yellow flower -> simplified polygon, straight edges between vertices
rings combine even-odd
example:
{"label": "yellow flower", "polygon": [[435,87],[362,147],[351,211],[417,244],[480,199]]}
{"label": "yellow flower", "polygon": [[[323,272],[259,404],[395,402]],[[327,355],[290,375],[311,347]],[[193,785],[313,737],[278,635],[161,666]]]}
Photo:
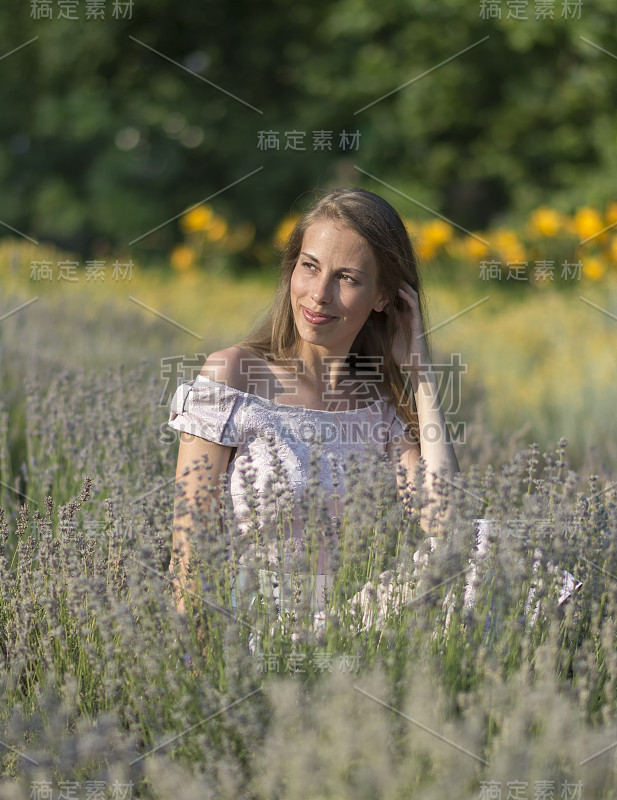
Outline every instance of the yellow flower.
{"label": "yellow flower", "polygon": [[205,230],[209,225],[213,216],[213,212],[210,206],[200,205],[185,214],[181,219],[181,225],[184,230],[188,232]]}
{"label": "yellow flower", "polygon": [[289,236],[300,217],[300,215],[294,214],[286,217],[278,226],[274,235],[274,242],[278,248],[283,248],[285,245]]}
{"label": "yellow flower", "polygon": [[453,235],[452,227],[445,221],[438,219],[428,222],[423,226],[421,236],[424,241],[433,247],[437,248],[445,244],[451,240]]}
{"label": "yellow flower", "polygon": [[171,253],[171,261],[173,268],[179,271],[184,271],[190,268],[194,262],[195,253],[191,248],[185,245],[177,245]]}
{"label": "yellow flower", "polygon": [[582,240],[587,239],[599,233],[604,227],[602,220],[599,214],[596,210],[589,207],[585,207],[577,210],[574,220],[575,228],[576,232]]}
{"label": "yellow flower", "polygon": [[613,201],[614,202],[609,203],[606,209],[605,216],[606,221],[608,225],[615,223],[617,223],[617,202]]}
{"label": "yellow flower", "polygon": [[472,261],[476,261],[484,257],[488,252],[488,247],[480,240],[472,236],[466,236],[463,241],[463,249],[466,256]]}
{"label": "yellow flower", "polygon": [[606,271],[606,264],[600,259],[596,257],[591,257],[583,260],[583,266],[582,271],[585,276],[592,280],[600,280]]}
{"label": "yellow flower", "polygon": [[501,229],[496,231],[491,239],[491,243],[501,257],[509,262],[521,262],[525,261],[525,249],[513,230]]}
{"label": "yellow flower", "polygon": [[540,207],[533,212],[529,220],[529,224],[532,231],[542,236],[551,237],[556,235],[561,225],[561,217],[557,212],[550,208],[546,207]]}
{"label": "yellow flower", "polygon": [[519,243],[518,237],[514,231],[506,229],[500,229],[494,232],[493,240],[494,246],[498,249],[504,249],[517,246]]}
{"label": "yellow flower", "polygon": [[451,242],[453,235],[452,227],[447,223],[441,220],[431,220],[423,225],[417,226],[417,230],[414,242],[416,251],[422,260],[430,260],[437,252],[441,247]]}
{"label": "yellow flower", "polygon": [[207,231],[207,235],[210,240],[215,242],[221,240],[227,232],[228,228],[226,221],[222,217],[216,216],[211,222]]}
{"label": "yellow flower", "polygon": [[421,237],[416,240],[415,249],[420,259],[425,261],[431,259],[435,255],[436,249],[430,242]]}

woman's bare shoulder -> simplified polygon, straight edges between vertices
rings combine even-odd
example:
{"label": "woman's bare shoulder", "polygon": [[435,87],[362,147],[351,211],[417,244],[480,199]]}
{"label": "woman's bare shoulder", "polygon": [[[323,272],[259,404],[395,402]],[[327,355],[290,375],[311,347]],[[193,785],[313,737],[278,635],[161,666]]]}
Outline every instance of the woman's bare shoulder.
{"label": "woman's bare shoulder", "polygon": [[258,358],[254,353],[243,347],[234,345],[209,354],[201,370],[200,375],[246,393],[247,379],[250,361]]}

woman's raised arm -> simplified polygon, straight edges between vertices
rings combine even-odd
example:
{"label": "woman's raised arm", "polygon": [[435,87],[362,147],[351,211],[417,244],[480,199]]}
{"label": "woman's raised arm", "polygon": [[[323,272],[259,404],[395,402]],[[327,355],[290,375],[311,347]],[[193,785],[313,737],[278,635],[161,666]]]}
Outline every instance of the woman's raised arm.
{"label": "woman's raised arm", "polygon": [[[411,351],[407,351],[405,337],[401,334],[394,343],[393,354],[395,361],[409,380],[416,404],[420,440],[419,444],[400,444],[403,450],[400,461],[406,469],[407,483],[413,483],[417,460],[421,455],[426,465],[427,494],[432,501],[435,497],[434,478],[444,466],[450,479],[460,470],[444,417],[439,398],[437,377],[429,355],[420,312],[417,292],[407,283],[403,282],[399,293],[408,306],[403,312],[395,309],[395,313],[410,317],[407,322],[411,325],[412,335]],[[430,504],[421,511],[420,525],[427,533],[430,510]]]}

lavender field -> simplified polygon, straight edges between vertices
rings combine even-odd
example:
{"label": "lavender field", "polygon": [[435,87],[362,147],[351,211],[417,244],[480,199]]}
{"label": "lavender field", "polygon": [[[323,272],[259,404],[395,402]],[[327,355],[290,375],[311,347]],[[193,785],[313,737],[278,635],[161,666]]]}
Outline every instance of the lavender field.
{"label": "lavender field", "polygon": [[[236,286],[226,330],[218,319],[225,279],[213,279],[208,300],[200,285],[184,291],[139,276],[129,293],[176,322],[175,326],[106,289],[25,289],[14,279],[7,259],[0,308],[0,798],[296,798],[611,798],[617,784],[617,490],[617,463],[610,411],[614,390],[605,326],[615,323],[591,314],[586,323],[598,353],[596,372],[584,355],[573,324],[570,357],[589,366],[561,376],[584,406],[563,404],[547,416],[543,402],[556,404],[561,385],[548,358],[544,380],[521,343],[516,370],[528,378],[526,402],[535,403],[545,428],[526,425],[521,417],[487,413],[514,401],[473,372],[500,362],[498,318],[492,317],[495,352],[485,334],[475,350],[465,348],[475,337],[461,324],[434,337],[441,353],[452,352],[455,337],[471,368],[456,418],[467,422],[464,443],[456,445],[462,472],[454,482],[440,481],[440,504],[426,533],[408,508],[425,505],[420,471],[405,503],[398,497],[393,466],[376,454],[345,469],[351,497],[338,527],[323,517],[323,498],[313,480],[302,512],[307,547],[297,569],[308,571],[316,544],[328,542],[335,551],[337,580],[322,624],[316,627],[302,590],[278,617],[271,598],[231,611],[231,591],[241,553],[253,544],[279,549],[289,519],[277,511],[264,537],[239,532],[223,494],[220,512],[196,518],[195,570],[203,585],[187,619],[179,616],[173,601],[169,575],[178,437],[166,424],[174,386],[200,372],[199,356],[240,337],[257,300],[267,302],[268,286]],[[487,551],[479,557],[474,546],[477,519],[491,520]],[[433,295],[433,320],[445,319],[453,308],[451,295]],[[562,570],[568,570],[583,586],[561,604]],[[579,317],[590,310],[568,298],[555,312]],[[464,325],[486,331],[487,317],[467,315]],[[259,560],[250,571],[251,589],[259,589]],[[364,589],[365,607],[350,602]],[[185,311],[173,303],[190,294]],[[178,373],[178,356],[192,374]],[[474,603],[464,601],[473,583]]]}

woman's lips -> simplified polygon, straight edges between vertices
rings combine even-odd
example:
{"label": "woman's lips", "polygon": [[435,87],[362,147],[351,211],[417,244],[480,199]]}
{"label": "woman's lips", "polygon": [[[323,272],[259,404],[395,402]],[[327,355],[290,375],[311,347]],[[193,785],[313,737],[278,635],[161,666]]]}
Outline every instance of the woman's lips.
{"label": "woman's lips", "polygon": [[318,325],[325,324],[336,318],[331,316],[313,314],[304,307],[302,307],[302,311],[305,319],[312,324]]}

